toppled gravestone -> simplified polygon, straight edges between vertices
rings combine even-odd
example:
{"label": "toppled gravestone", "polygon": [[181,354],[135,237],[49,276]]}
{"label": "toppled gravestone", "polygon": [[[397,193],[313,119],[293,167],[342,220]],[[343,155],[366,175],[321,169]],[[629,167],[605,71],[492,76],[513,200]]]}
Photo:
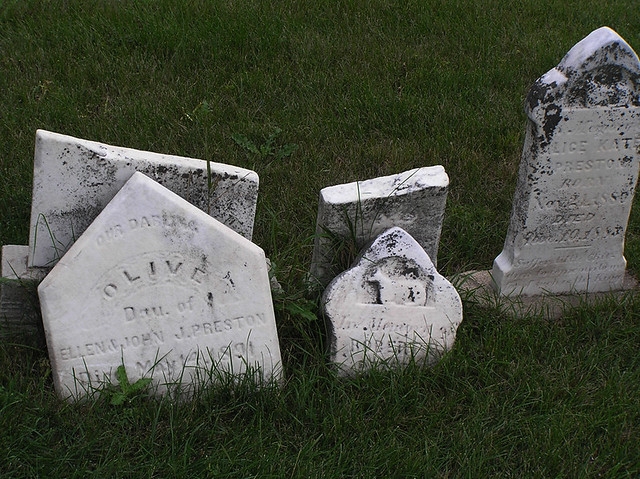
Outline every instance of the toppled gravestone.
{"label": "toppled gravestone", "polygon": [[[258,175],[253,171],[228,165],[195,159],[118,147],[41,130],[36,133],[33,189],[29,243],[29,267],[52,267],[98,215],[135,171],[140,171],[250,240],[252,236],[258,190]],[[121,231],[114,230],[104,233],[117,237]]]}
{"label": "toppled gravestone", "polygon": [[322,305],[329,332],[329,351],[330,361],[336,364],[341,374],[348,375],[381,365],[385,367],[414,361],[435,362],[442,353],[453,345],[457,328],[462,320],[462,302],[455,288],[439,273],[422,247],[403,229],[394,227],[381,234],[359,257],[352,268],[336,277],[327,288],[323,296]]}
{"label": "toppled gravestone", "polygon": [[60,396],[74,399],[86,395],[105,382],[117,383],[116,369],[123,364],[131,382],[152,377],[153,390],[160,394],[182,387],[198,386],[213,373],[238,375],[248,373],[267,380],[280,377],[281,360],[264,251],[259,247],[143,174],[136,172],[41,283],[38,289],[55,388]]}
{"label": "toppled gravestone", "polygon": [[340,256],[345,245],[350,244],[356,252],[386,230],[394,226],[401,227],[411,234],[424,249],[435,264],[441,232],[448,189],[449,179],[443,167],[439,165],[414,169],[395,175],[328,187],[321,190],[320,195],[314,248],[309,278],[312,289],[323,289],[342,269]]}

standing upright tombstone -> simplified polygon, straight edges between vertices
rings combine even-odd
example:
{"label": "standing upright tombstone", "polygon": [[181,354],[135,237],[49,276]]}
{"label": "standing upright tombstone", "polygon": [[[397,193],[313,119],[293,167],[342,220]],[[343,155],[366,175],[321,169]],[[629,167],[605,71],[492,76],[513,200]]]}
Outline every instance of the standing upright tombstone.
{"label": "standing upright tombstone", "polygon": [[364,250],[351,268],[335,278],[324,291],[322,302],[323,312],[327,323],[330,361],[336,365],[341,375],[349,375],[376,367],[385,367],[406,364],[412,361],[434,363],[453,345],[458,327],[462,320],[462,302],[455,288],[436,269],[425,250],[404,229],[393,227],[378,236],[369,247]]}
{"label": "standing upright tombstone", "polygon": [[640,62],[631,47],[613,30],[603,27],[593,32],[573,47],[557,66],[538,79],[529,92],[525,107],[528,123],[511,218],[503,250],[494,262],[492,276],[500,295],[533,295],[612,291],[622,289],[625,274],[624,239],[638,175],[640,140]]}
{"label": "standing upright tombstone", "polygon": [[[52,267],[95,218],[135,171],[140,171],[250,240],[252,236],[258,190],[258,175],[253,171],[229,165],[108,145],[42,130],[37,130],[35,144],[33,188],[29,245],[29,267]],[[115,230],[109,233],[116,238],[120,233]]]}
{"label": "standing upright tombstone", "polygon": [[279,376],[281,360],[265,256],[261,248],[141,173],[137,171],[41,283],[38,289],[55,389],[62,397],[81,397],[105,381],[118,382],[117,369],[123,365],[131,382],[151,377],[158,392],[162,393],[173,385],[199,385],[217,374],[259,373],[265,379]]}

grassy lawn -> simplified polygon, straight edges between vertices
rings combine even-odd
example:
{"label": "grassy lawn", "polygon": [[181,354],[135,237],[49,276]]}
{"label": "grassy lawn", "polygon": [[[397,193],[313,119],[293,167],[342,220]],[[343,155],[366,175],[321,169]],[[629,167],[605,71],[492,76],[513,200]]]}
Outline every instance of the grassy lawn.
{"label": "grassy lawn", "polygon": [[[75,406],[61,403],[54,394],[46,351],[0,344],[0,476],[14,477],[639,477],[640,469],[640,297],[571,310],[556,323],[533,317],[513,321],[498,311],[467,304],[455,348],[433,369],[413,367],[340,381],[324,363],[322,321],[295,312],[311,308],[303,283],[311,258],[319,189],[325,186],[397,173],[420,166],[445,165],[451,184],[438,261],[440,272],[448,276],[473,269],[488,269],[504,243],[524,134],[523,99],[533,81],[558,63],[574,44],[599,26],[608,25],[640,51],[640,20],[636,1],[554,0],[346,1],[119,0],[0,0],[0,244],[27,244],[35,131],[40,128],[115,145],[211,160],[253,169],[261,176],[254,240],[274,262],[285,292],[274,300],[287,378],[280,389],[257,390],[252,384],[221,385],[183,404],[137,398],[116,407],[103,399]],[[640,271],[640,211],[635,206],[627,234],[626,255],[631,271]],[[299,147],[283,159],[251,153],[232,139],[240,134],[260,146],[278,131],[274,148]]]}

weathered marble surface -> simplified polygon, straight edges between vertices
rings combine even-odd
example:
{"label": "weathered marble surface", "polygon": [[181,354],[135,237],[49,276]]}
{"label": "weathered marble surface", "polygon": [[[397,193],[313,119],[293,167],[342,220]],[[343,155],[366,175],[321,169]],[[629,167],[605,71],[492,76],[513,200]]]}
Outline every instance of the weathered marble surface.
{"label": "weathered marble surface", "polygon": [[42,268],[31,268],[27,266],[29,248],[25,245],[3,245],[2,249],[0,291],[0,341],[3,341],[35,347],[44,347],[44,337],[38,304],[36,290],[37,283],[46,276],[47,270]]}
{"label": "weathered marble surface", "polygon": [[503,251],[495,260],[492,273],[496,287],[501,295],[531,295],[610,291],[622,289],[625,275],[624,239],[638,177],[640,138],[640,99],[637,87],[640,81],[640,64],[637,56],[628,44],[611,29],[604,27],[595,31],[573,47],[557,66],[538,79],[529,92],[525,107],[528,118],[528,125],[511,218]]}
{"label": "weathered marble surface", "polygon": [[252,238],[258,187],[258,175],[250,170],[201,160],[118,147],[41,130],[36,133],[33,192],[30,228],[30,266],[52,267],[89,225],[136,170],[142,172],[247,238]]}
{"label": "weathered marble surface", "polygon": [[414,237],[436,264],[436,260],[448,189],[449,179],[442,165],[414,169],[395,175],[328,187],[321,190],[320,194],[315,243],[310,274],[311,283],[323,288],[343,269],[339,268],[341,249],[347,242],[358,250],[368,243],[385,230],[394,226],[401,227]]}
{"label": "weathered marble surface", "polygon": [[353,267],[335,278],[326,289],[322,301],[323,309],[329,332],[329,359],[338,366],[341,374],[347,375],[366,370],[375,364],[386,366],[406,363],[411,360],[432,362],[453,345],[457,328],[462,320],[462,303],[454,287],[439,273],[422,247],[406,232],[400,228],[394,227],[381,234],[362,254]]}
{"label": "weathered marble surface", "polygon": [[55,387],[60,396],[82,396],[85,388],[97,385],[106,378],[115,382],[115,370],[123,363],[132,382],[142,377],[152,377],[159,392],[164,392],[169,384],[180,382],[184,385],[199,381],[214,366],[220,371],[238,374],[257,367],[265,378],[279,377],[281,361],[265,256],[261,248],[146,176],[137,171],[57,264],[38,288]]}

